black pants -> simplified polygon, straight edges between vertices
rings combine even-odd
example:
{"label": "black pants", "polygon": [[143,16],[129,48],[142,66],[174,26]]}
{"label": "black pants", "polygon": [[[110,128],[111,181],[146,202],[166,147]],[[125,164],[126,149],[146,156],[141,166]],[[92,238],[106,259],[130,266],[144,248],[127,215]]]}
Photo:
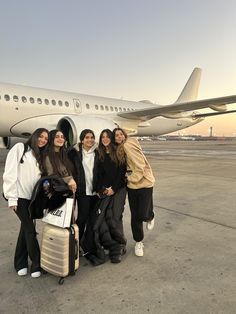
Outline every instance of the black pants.
{"label": "black pants", "polygon": [[87,195],[89,196],[79,196],[77,197],[78,209],[78,217],[76,222],[79,228],[79,238],[80,242],[82,238],[83,237],[86,226],[91,218],[91,215],[94,207],[98,198],[96,195],[91,195],[93,196]]}
{"label": "black pants", "polygon": [[128,187],[128,197],[131,214],[131,226],[133,237],[133,239],[137,242],[138,242],[142,241],[144,237],[143,224],[144,221],[148,221],[152,220],[154,216],[153,207],[153,188],[130,189]]}
{"label": "black pants", "polygon": [[36,235],[35,227],[32,219],[30,218],[28,208],[31,200],[22,199],[18,199],[18,204],[16,213],[19,218],[21,222],[21,225],[19,234],[16,247],[14,260],[14,264],[16,271],[17,271],[23,268],[28,268],[28,255],[32,262],[31,268],[31,272],[40,271],[40,250]]}
{"label": "black pants", "polygon": [[124,234],[123,221],[123,215],[125,203],[126,195],[126,191],[127,193],[126,187],[123,187],[116,192],[113,197],[113,209],[112,207],[113,221],[114,221],[117,232],[120,234],[121,241],[120,242],[124,248],[127,241]]}

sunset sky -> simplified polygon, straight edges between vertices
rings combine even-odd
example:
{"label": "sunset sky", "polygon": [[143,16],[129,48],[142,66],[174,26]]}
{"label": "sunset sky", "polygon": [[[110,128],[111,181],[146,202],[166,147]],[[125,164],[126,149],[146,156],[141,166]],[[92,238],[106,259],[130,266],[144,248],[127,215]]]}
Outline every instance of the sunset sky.
{"label": "sunset sky", "polygon": [[[148,99],[156,103],[167,104],[176,100],[194,67],[199,67],[203,69],[198,99],[236,94],[236,42],[235,38],[236,20],[236,0],[230,0],[107,0],[91,1],[70,0],[12,1],[1,1],[0,38],[1,47],[0,70],[0,81],[63,90],[130,100]],[[213,133],[217,135],[236,135],[236,114],[206,119],[203,123],[185,130],[185,134],[196,134],[209,135],[209,126],[213,126]],[[236,103],[229,108],[236,109]]]}

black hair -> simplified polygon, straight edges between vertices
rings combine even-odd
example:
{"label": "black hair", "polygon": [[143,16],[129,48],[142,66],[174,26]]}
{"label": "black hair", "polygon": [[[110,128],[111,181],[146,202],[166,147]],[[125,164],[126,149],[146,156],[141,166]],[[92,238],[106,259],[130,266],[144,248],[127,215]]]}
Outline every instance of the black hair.
{"label": "black hair", "polygon": [[20,164],[24,162],[23,158],[26,152],[30,149],[31,149],[39,165],[39,167],[41,171],[43,170],[42,153],[44,150],[46,146],[46,144],[44,147],[40,148],[38,146],[38,139],[43,132],[49,134],[48,130],[44,128],[39,128],[34,131],[24,145],[24,150],[22,156],[20,160]]}
{"label": "black hair", "polygon": [[99,139],[98,151],[99,155],[99,159],[102,161],[104,161],[105,156],[107,152],[106,149],[106,148],[102,143],[102,137],[104,133],[107,133],[108,138],[111,140],[110,144],[108,145],[108,149],[111,160],[117,164],[118,164],[118,160],[117,158],[116,151],[114,143],[113,134],[111,130],[109,129],[104,129],[101,133]]}
{"label": "black hair", "polygon": [[57,132],[61,132],[63,135],[65,139],[65,137],[64,133],[60,130],[56,129],[49,131],[49,138],[47,147],[45,151],[43,160],[44,162],[44,173],[47,174],[47,172],[45,162],[46,156],[48,156],[53,169],[54,174],[57,174],[63,177],[64,175],[65,174],[61,172],[61,165],[62,163],[65,167],[69,175],[73,174],[72,173],[72,167],[71,163],[68,158],[66,150],[66,138],[62,148],[61,146],[58,152],[55,151],[54,142]]}
{"label": "black hair", "polygon": [[94,130],[89,129],[85,129],[83,130],[82,130],[79,137],[80,141],[79,146],[80,150],[82,147],[82,142],[87,134],[91,133],[93,136],[95,140],[95,135],[93,131]]}

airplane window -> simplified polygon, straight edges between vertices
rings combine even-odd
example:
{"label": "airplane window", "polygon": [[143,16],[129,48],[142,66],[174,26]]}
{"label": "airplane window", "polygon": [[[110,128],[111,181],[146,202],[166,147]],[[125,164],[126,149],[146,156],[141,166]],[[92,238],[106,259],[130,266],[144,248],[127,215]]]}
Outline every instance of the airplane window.
{"label": "airplane window", "polygon": [[42,99],[41,98],[37,98],[37,102],[38,104],[42,104]]}
{"label": "airplane window", "polygon": [[109,110],[108,106],[105,106],[105,110],[108,111]]}
{"label": "airplane window", "polygon": [[86,108],[89,109],[90,107],[90,105],[88,104],[86,104]]}
{"label": "airplane window", "polygon": [[126,111],[126,108],[123,108],[123,111]]}
{"label": "airplane window", "polygon": [[62,106],[63,104],[61,100],[58,101],[59,106]]}
{"label": "airplane window", "polygon": [[102,105],[100,105],[100,109],[103,110],[104,110],[104,106]]}
{"label": "airplane window", "polygon": [[119,111],[122,111],[122,109],[123,108],[119,107]]}
{"label": "airplane window", "polygon": [[67,101],[65,101],[65,106],[68,107],[69,107],[69,102]]}
{"label": "airplane window", "polygon": [[18,96],[14,95],[13,98],[14,101],[17,102],[18,102],[19,98],[18,100]]}
{"label": "airplane window", "polygon": [[97,110],[99,109],[97,103],[95,106],[96,111]]}
{"label": "airplane window", "polygon": [[114,109],[111,105],[110,107],[110,110],[113,111],[114,111]]}
{"label": "airplane window", "polygon": [[23,95],[21,99],[23,103],[26,103],[27,102],[27,98],[24,96]]}
{"label": "airplane window", "polygon": [[56,106],[54,105],[56,105],[56,101],[54,99],[51,101],[52,105]]}
{"label": "airplane window", "polygon": [[10,100],[10,96],[8,95],[4,95],[5,100],[8,101]]}
{"label": "airplane window", "polygon": [[32,103],[34,103],[34,98],[32,97],[29,98],[30,103],[34,104]]}
{"label": "airplane window", "polygon": [[118,110],[118,108],[116,106],[115,109],[116,113]]}
{"label": "airplane window", "polygon": [[49,105],[49,100],[48,99],[44,99],[44,103],[47,105]]}

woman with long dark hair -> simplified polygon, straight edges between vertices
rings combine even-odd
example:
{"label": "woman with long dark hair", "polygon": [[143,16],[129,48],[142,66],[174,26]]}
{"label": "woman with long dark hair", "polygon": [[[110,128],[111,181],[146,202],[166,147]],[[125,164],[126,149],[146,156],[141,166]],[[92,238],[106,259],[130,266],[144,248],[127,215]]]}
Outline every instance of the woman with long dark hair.
{"label": "woman with long dark hair", "polygon": [[63,133],[59,130],[55,129],[50,131],[49,134],[48,144],[44,154],[43,166],[44,168],[44,175],[57,175],[61,177],[68,185],[74,194],[76,191],[76,183],[72,175],[72,165],[67,155],[65,143],[66,143],[65,137]]}
{"label": "woman with long dark hair", "polygon": [[28,255],[32,261],[31,270],[31,277],[36,278],[41,275],[40,268],[40,251],[36,235],[35,227],[33,221],[30,217],[28,209],[30,204],[30,200],[32,195],[33,189],[36,183],[40,178],[43,170],[42,159],[42,153],[48,141],[48,131],[44,128],[39,128],[32,134],[25,144],[21,143],[16,143],[7,155],[3,177],[3,192],[6,199],[8,199],[8,207],[12,209],[17,215],[21,222],[21,226],[15,251],[14,266],[19,276],[23,276],[27,274],[28,270]]}
{"label": "woman with long dark hair", "polygon": [[146,226],[147,230],[152,230],[154,226],[153,197],[153,188],[155,181],[151,167],[147,160],[137,139],[133,138],[128,138],[124,130],[120,128],[115,128],[113,132],[116,144],[118,145],[116,153],[126,159],[127,167],[127,178],[128,196],[131,214],[131,226],[133,238],[136,242],[135,247],[135,255],[140,257],[144,255],[143,246],[144,248],[143,241],[144,235],[143,226],[143,222],[146,222]]}
{"label": "woman with long dark hair", "polygon": [[110,256],[111,262],[116,263],[121,262],[121,257],[126,251],[125,247],[126,245],[126,239],[124,235],[122,216],[123,216],[124,206],[126,194],[126,182],[125,180],[126,166],[117,156],[116,149],[113,140],[113,135],[112,131],[108,129],[104,129],[100,135],[98,149],[99,155],[97,192],[104,195],[109,196],[113,196],[112,217],[112,223],[115,229],[115,234],[111,234],[116,240],[119,243],[120,247],[119,253],[112,254],[110,250]]}

